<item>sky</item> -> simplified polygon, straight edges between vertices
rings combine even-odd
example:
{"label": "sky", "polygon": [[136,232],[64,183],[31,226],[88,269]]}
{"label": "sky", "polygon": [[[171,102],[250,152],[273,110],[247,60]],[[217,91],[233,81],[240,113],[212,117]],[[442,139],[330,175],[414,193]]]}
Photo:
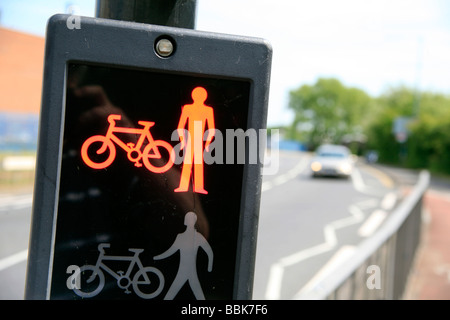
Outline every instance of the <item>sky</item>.
{"label": "sky", "polygon": [[[268,126],[288,125],[292,122],[293,114],[288,108],[289,91],[306,84],[312,85],[321,77],[333,77],[339,79],[344,85],[359,88],[373,96],[381,95],[391,88],[405,86],[416,89],[450,94],[450,1],[445,0],[239,0],[197,0],[196,30],[264,38],[273,46],[273,54],[269,102]],[[0,0],[0,26],[44,36],[47,18],[56,13],[64,13],[71,4],[75,6],[77,15],[95,16],[95,0]]]}

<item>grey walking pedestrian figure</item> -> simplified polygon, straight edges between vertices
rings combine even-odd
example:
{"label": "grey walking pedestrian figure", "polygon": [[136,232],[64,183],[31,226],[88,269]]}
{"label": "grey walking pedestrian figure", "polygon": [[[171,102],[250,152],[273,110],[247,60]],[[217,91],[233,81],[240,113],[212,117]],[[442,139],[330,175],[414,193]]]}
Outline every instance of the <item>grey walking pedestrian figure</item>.
{"label": "grey walking pedestrian figure", "polygon": [[187,282],[188,282],[197,300],[203,300],[205,299],[197,273],[197,253],[200,246],[205,251],[208,257],[208,272],[212,272],[213,260],[213,251],[206,239],[195,229],[195,224],[197,220],[197,215],[191,211],[185,215],[184,223],[187,228],[183,233],[178,234],[173,244],[168,250],[161,254],[154,257],[155,260],[160,260],[168,257],[175,253],[179,250],[180,254],[180,262],[178,271],[176,276],[164,299],[167,300],[172,300],[183,286]]}

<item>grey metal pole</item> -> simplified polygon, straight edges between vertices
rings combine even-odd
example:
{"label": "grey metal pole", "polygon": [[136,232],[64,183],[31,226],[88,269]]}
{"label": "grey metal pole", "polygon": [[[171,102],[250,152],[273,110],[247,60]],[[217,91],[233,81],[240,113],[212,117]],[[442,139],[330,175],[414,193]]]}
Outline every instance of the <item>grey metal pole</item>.
{"label": "grey metal pole", "polygon": [[97,0],[96,16],[100,18],[129,21],[168,26],[191,29],[195,29],[196,5],[196,0],[112,0]]}

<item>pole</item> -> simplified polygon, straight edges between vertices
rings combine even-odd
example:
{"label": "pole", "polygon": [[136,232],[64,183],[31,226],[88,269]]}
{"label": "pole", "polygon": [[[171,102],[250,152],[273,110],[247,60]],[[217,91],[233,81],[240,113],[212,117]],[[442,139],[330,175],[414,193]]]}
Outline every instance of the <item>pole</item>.
{"label": "pole", "polygon": [[132,1],[128,0],[97,0],[96,16],[100,18],[138,22],[159,25],[183,28],[191,29],[195,29],[196,5],[196,0],[136,0]]}

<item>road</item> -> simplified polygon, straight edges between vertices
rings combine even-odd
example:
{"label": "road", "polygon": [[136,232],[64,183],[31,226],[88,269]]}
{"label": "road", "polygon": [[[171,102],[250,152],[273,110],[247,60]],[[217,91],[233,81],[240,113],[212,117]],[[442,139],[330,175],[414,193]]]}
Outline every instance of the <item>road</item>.
{"label": "road", "polygon": [[28,192],[24,194],[4,194],[0,195],[0,300],[11,300],[9,299],[19,300],[23,299],[24,295],[26,268],[26,262],[29,236],[30,230],[31,216],[32,194]]}
{"label": "road", "polygon": [[382,171],[359,160],[351,179],[321,178],[312,178],[308,167],[310,155],[306,153],[285,153],[280,156],[279,174],[271,176],[264,176],[258,235],[255,277],[253,299],[291,299],[316,281],[336,264],[350,255],[361,241],[372,234],[395,207],[399,200],[398,187],[393,179]]}
{"label": "road", "polygon": [[[375,167],[369,166],[360,161],[351,179],[343,179],[311,178],[308,165],[310,157],[309,153],[282,152],[276,175],[264,175],[258,235],[255,276],[254,299],[291,299],[325,273],[332,264],[345,258],[363,238],[370,236],[398,202],[397,185],[391,177]],[[26,268],[26,257],[31,217],[32,195],[28,193],[15,195],[9,194],[0,195],[0,299],[23,299]]]}

